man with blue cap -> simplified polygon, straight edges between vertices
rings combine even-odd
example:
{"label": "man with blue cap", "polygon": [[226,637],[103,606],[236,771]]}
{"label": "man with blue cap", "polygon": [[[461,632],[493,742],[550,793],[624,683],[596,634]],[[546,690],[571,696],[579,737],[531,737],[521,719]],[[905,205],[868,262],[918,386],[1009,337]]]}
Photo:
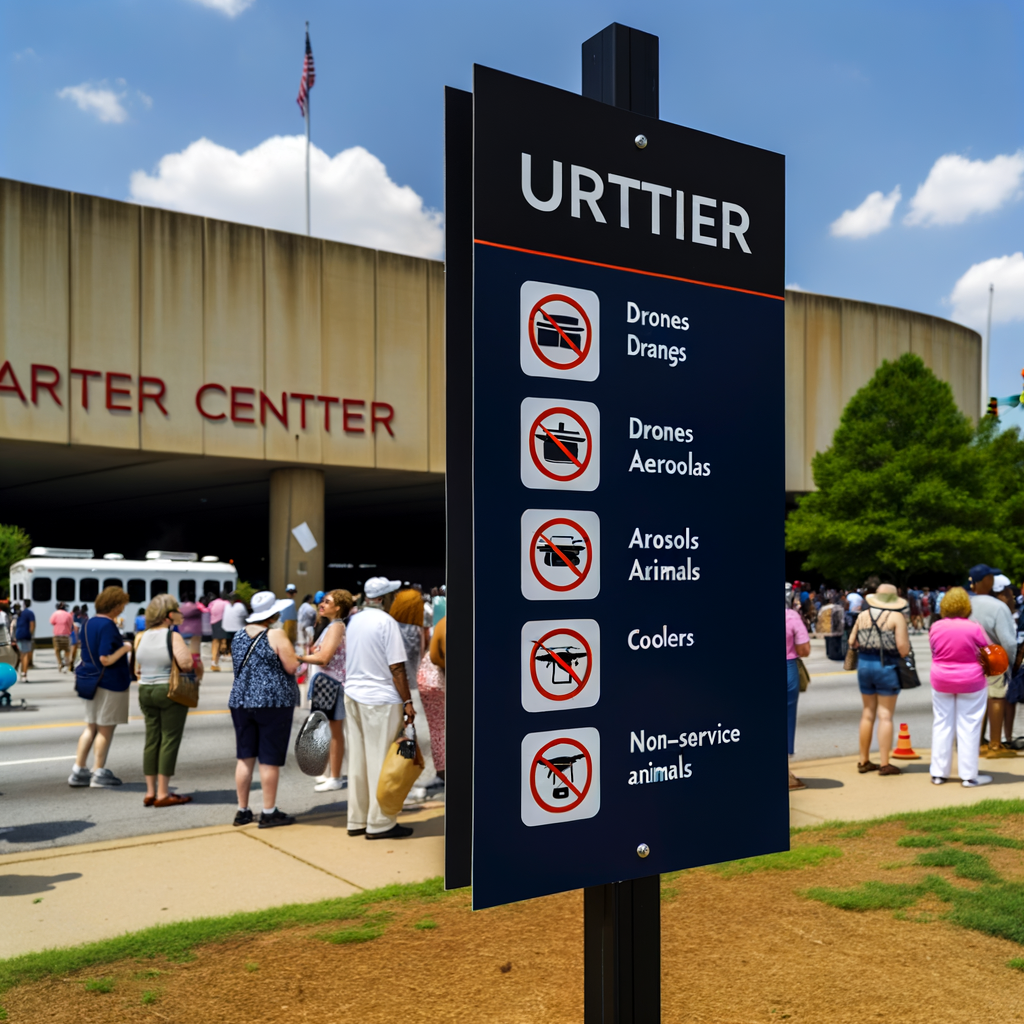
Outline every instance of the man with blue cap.
{"label": "man with blue cap", "polygon": [[[1017,648],[1016,626],[1008,605],[992,595],[996,577],[1002,571],[983,562],[969,569],[972,611],[970,619],[980,624],[985,631],[991,644],[998,644],[1004,648],[1011,666],[1015,663]],[[987,677],[988,699],[989,742],[981,746],[981,756],[990,759],[1012,758],[1017,756],[1017,752],[1005,746],[1002,741],[1008,686],[1008,672]]]}

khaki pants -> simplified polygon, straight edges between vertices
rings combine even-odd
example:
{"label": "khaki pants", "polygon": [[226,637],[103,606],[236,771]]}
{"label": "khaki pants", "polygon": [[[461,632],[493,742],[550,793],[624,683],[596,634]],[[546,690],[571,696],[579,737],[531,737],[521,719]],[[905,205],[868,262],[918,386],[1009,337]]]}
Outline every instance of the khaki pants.
{"label": "khaki pants", "polygon": [[404,708],[403,704],[367,705],[361,704],[345,696],[349,768],[347,827],[349,831],[365,828],[368,833],[387,832],[397,823],[397,818],[383,814],[377,802],[377,787],[381,770],[391,744],[398,734],[404,721]]}

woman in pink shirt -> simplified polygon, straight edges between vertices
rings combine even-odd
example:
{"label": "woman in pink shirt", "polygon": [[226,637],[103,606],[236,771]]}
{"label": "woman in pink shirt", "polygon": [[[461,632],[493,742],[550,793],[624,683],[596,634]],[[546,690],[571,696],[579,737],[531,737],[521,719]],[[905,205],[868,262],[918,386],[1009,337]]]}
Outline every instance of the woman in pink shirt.
{"label": "woman in pink shirt", "polygon": [[979,624],[969,620],[972,608],[968,593],[960,586],[948,589],[940,604],[941,619],[932,626],[928,636],[932,652],[931,680],[934,712],[930,772],[933,784],[941,786],[951,775],[954,733],[956,737],[959,774],[964,788],[972,788],[990,783],[992,776],[977,774],[981,733],[987,707],[988,695],[986,677],[978,659],[979,649],[989,643],[987,635]]}
{"label": "woman in pink shirt", "polygon": [[49,620],[53,630],[54,647],[58,666],[58,672],[62,672],[71,667],[70,662],[71,635],[74,623],[72,615],[67,611],[65,603],[60,602]]}
{"label": "woman in pink shirt", "polygon": [[[799,688],[799,676],[798,659],[809,656],[811,647],[809,637],[801,615],[788,606],[786,612],[787,695],[788,754],[791,759],[795,750],[795,734]],[[789,790],[798,790],[807,788],[805,783],[796,777],[789,771]],[[787,606],[789,601],[789,592],[787,584]]]}

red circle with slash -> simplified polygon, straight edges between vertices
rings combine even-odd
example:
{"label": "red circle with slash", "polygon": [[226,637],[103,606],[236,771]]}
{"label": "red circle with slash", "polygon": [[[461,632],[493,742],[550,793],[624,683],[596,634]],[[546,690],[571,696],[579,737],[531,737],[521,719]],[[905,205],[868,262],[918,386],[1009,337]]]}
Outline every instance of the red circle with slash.
{"label": "red circle with slash", "polygon": [[[554,813],[562,813],[572,810],[581,804],[589,791],[593,775],[593,764],[588,750],[578,741],[567,737],[553,740],[544,746],[534,757],[531,765],[530,784],[532,794],[536,802],[543,810]],[[584,757],[587,769],[587,780],[580,791],[568,778],[544,758],[544,754],[559,744],[567,744],[578,750]],[[557,777],[576,794],[576,799],[563,805],[548,804],[540,795],[537,788],[536,779],[538,767],[545,767]],[[543,762],[539,766],[538,761]]]}
{"label": "red circle with slash", "polygon": [[[539,300],[533,307],[530,313],[528,328],[531,345],[538,358],[547,365],[558,370],[567,370],[575,368],[583,363],[590,351],[592,336],[592,324],[586,312],[580,303],[566,295],[554,293]],[[541,350],[536,337],[535,319],[539,311],[543,313],[548,322],[561,336],[571,350],[576,352],[576,358],[567,362],[559,362],[551,359]],[[564,302],[571,306],[581,315],[585,328],[583,346],[577,347],[565,333],[542,308],[546,304],[555,301]]]}
{"label": "red circle with slash", "polygon": [[[565,407],[552,407],[537,417],[530,430],[529,440],[531,457],[537,469],[546,476],[556,481],[567,482],[576,479],[586,471],[590,463],[593,446],[592,434],[585,420],[577,413]],[[571,454],[549,430],[542,426],[542,419],[555,414],[570,417],[582,427],[587,446],[586,453],[581,461],[575,458]],[[541,428],[563,452],[575,467],[574,471],[566,475],[555,473],[544,466],[538,454],[536,431]]]}
{"label": "red circle with slash", "polygon": [[[554,518],[542,524],[534,534],[531,543],[531,567],[535,577],[545,588],[558,592],[570,591],[581,585],[588,575],[593,562],[591,540],[585,530],[578,524],[566,518]],[[539,570],[537,562],[537,545],[539,540],[543,540],[554,550],[557,546],[545,535],[550,531],[550,527],[557,524],[569,525],[574,533],[578,532],[584,541],[587,558],[585,569],[580,570],[566,558],[553,550],[553,554],[564,562],[565,566],[575,574],[575,580],[564,585],[554,583],[545,578]]]}
{"label": "red circle with slash", "polygon": [[[570,699],[582,692],[592,674],[593,656],[591,648],[585,637],[575,630],[563,627],[551,630],[535,642],[530,658],[530,667],[531,677],[535,687],[545,698],[555,701],[562,701]],[[544,689],[537,675],[536,658],[538,650],[544,648],[577,683],[576,689],[564,694],[553,694]],[[570,666],[561,661],[556,654],[545,646],[546,642],[554,636],[566,636],[572,637],[581,643],[586,653],[587,665],[581,680]]]}

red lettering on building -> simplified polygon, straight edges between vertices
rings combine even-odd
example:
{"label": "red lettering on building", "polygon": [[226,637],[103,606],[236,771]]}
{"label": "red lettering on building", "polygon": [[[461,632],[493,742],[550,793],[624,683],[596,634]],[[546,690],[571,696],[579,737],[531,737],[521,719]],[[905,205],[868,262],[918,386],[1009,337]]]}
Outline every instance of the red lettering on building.
{"label": "red lettering on building", "polygon": [[237,387],[233,386],[231,389],[231,401],[230,406],[232,422],[254,424],[256,419],[243,417],[237,414],[239,410],[254,410],[254,403],[239,401],[237,396],[244,395],[255,395],[255,389],[251,388]]}
{"label": "red lettering on building", "polygon": [[361,426],[354,426],[350,425],[350,420],[355,420],[360,423],[364,418],[364,413],[361,411],[349,411],[349,406],[365,407],[365,401],[361,400],[344,399],[342,402],[343,414],[343,430],[346,432],[365,433],[365,427]]}
{"label": "red lettering on building", "polygon": [[[15,373],[8,359],[0,369],[0,393],[10,392],[18,395],[22,402],[27,404],[26,398]],[[9,375],[12,383],[8,384],[3,383],[4,379]]]}
{"label": "red lettering on building", "polygon": [[[374,401],[371,406],[371,417],[372,429],[375,434],[378,423],[382,424],[387,430],[390,436],[394,437],[394,433],[391,427],[391,420],[394,415],[394,409],[389,403]],[[386,414],[382,415],[378,415],[378,408],[382,410],[386,410]]]}
{"label": "red lettering on building", "polygon": [[[162,401],[166,391],[166,384],[161,378],[144,376],[139,377],[139,401],[138,408],[140,413],[144,412],[144,401],[149,400],[155,403],[165,416],[170,415]],[[150,383],[157,386],[158,390],[147,393],[146,388]]]}
{"label": "red lettering on building", "polygon": [[302,430],[306,429],[306,402],[314,400],[314,395],[310,394],[292,392],[289,397],[300,401],[301,405],[301,410],[300,421]]}
{"label": "red lettering on building", "polygon": [[203,406],[203,398],[206,391],[213,390],[218,391],[225,396],[228,393],[224,387],[218,384],[205,384],[198,389],[195,400],[196,406],[201,415],[207,419],[216,421],[225,419],[228,414],[222,413],[215,415],[207,412]]}
{"label": "red lettering on building", "polygon": [[114,372],[106,372],[106,408],[111,411],[132,411],[131,405],[125,405],[117,404],[114,400],[114,396],[124,396],[131,397],[131,390],[114,386],[115,380],[123,380],[132,381],[132,376],[127,374]]}
{"label": "red lettering on building", "polygon": [[271,399],[261,390],[260,393],[260,421],[261,425],[265,425],[266,421],[266,410],[268,406],[283,426],[288,427],[288,416],[287,393],[282,391],[281,406],[281,412],[275,407]]}
{"label": "red lettering on building", "polygon": [[89,406],[89,401],[88,384],[91,377],[101,378],[102,374],[99,371],[71,368],[70,373],[71,376],[81,376],[82,380],[82,407],[87,410]]}
{"label": "red lettering on building", "polygon": [[337,404],[339,400],[337,397],[318,395],[316,400],[324,403],[324,428],[326,432],[330,432],[330,419],[331,403]]}
{"label": "red lettering on building", "polygon": [[[62,403],[55,390],[60,382],[60,371],[55,367],[44,364],[31,364],[31,392],[33,405],[38,405],[38,391],[43,390],[48,391],[58,407],[62,407]],[[53,375],[49,381],[39,379],[39,371]]]}

